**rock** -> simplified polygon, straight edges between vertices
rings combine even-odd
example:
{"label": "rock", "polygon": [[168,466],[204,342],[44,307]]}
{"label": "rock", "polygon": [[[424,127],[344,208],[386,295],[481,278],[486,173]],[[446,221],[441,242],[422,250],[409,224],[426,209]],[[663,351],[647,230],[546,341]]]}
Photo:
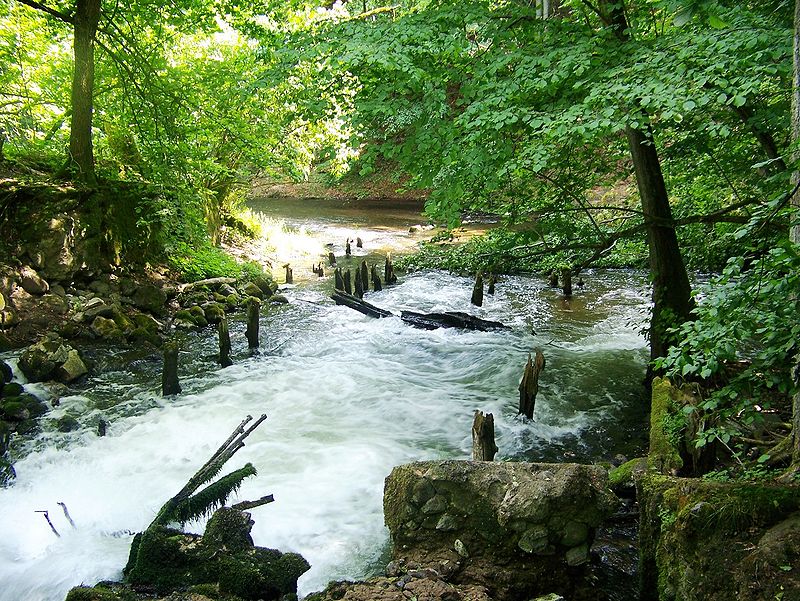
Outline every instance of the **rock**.
{"label": "rock", "polygon": [[[10,338],[0,331],[0,352],[5,352],[13,349],[14,345]],[[3,312],[0,312],[0,324],[3,324],[4,317],[3,316]]]}
{"label": "rock", "polygon": [[0,457],[0,487],[5,487],[9,486],[16,476],[13,466],[9,460],[4,457]]}
{"label": "rock", "polygon": [[433,570],[414,570],[399,579],[395,577],[379,577],[360,582],[336,582],[329,584],[325,590],[306,597],[305,601],[335,601],[339,600],[350,601],[412,601],[416,599],[420,601],[493,601],[485,587],[461,583],[451,584]]}
{"label": "rock", "polygon": [[11,422],[19,422],[30,419],[30,414],[23,401],[18,397],[8,397],[0,400],[0,414],[4,420]]}
{"label": "rock", "polygon": [[384,516],[394,544],[394,559],[411,565],[432,566],[446,560],[452,562],[463,561],[467,549],[469,558],[459,573],[458,582],[485,586],[495,592],[496,597],[524,598],[553,591],[577,597],[576,590],[591,589],[591,582],[581,580],[572,567],[585,563],[595,528],[616,509],[618,500],[608,488],[607,473],[602,467],[589,465],[454,461],[416,462],[396,467],[386,481],[384,497]]}
{"label": "rock", "polygon": [[217,324],[221,322],[225,315],[225,307],[221,304],[217,302],[207,302],[202,306],[207,322],[213,324]]}
{"label": "rock", "polygon": [[56,421],[56,429],[60,432],[65,433],[75,431],[79,429],[80,425],[76,418],[68,415],[64,415]]}
{"label": "rock", "polygon": [[259,287],[265,297],[269,297],[277,291],[278,287],[271,279],[265,276],[257,276],[253,281],[254,284]]}
{"label": "rock", "polygon": [[0,294],[0,311],[4,310],[6,306],[6,302],[5,297],[1,291]]}
{"label": "rock", "polygon": [[0,361],[0,384],[5,384],[11,382],[13,376],[13,372],[11,367],[4,361]]}
{"label": "rock", "polygon": [[29,294],[37,296],[45,294],[49,291],[49,285],[32,267],[25,266],[20,269],[19,278],[20,286]]}
{"label": "rock", "polygon": [[259,286],[252,282],[247,282],[242,286],[241,291],[243,295],[248,296],[252,296],[262,300],[265,294]]}
{"label": "rock", "polygon": [[0,311],[0,327],[4,328],[8,328],[13,327],[19,324],[19,317],[17,311],[13,308],[8,305],[4,311]]}
{"label": "rock", "polygon": [[88,369],[76,349],[72,349],[67,353],[67,358],[61,366],[57,370],[57,376],[60,382],[68,383],[73,381],[88,373]]}
{"label": "rock", "polygon": [[83,312],[85,321],[90,322],[94,320],[95,318],[100,317],[112,320],[115,312],[114,306],[107,304],[97,297],[89,301],[84,308]]}
{"label": "rock", "polygon": [[70,352],[75,350],[59,338],[46,338],[29,347],[21,354],[18,364],[20,369],[29,381],[36,382],[54,379],[57,371],[70,357]]}
{"label": "rock", "polygon": [[62,298],[66,298],[66,291],[64,287],[59,284],[55,283],[50,285],[50,293]]}
{"label": "rock", "polygon": [[301,555],[254,546],[250,534],[251,525],[250,514],[229,508],[222,508],[211,517],[203,537],[161,527],[154,527],[134,537],[128,564],[124,570],[125,580],[135,586],[146,586],[162,594],[176,590],[184,590],[192,585],[207,584],[217,586],[220,596],[235,596],[247,600],[278,600],[297,593],[297,578],[311,567]]}
{"label": "rock", "polygon": [[289,302],[288,298],[281,294],[275,294],[270,297],[268,302],[272,304],[288,304]]}
{"label": "rock", "polygon": [[158,286],[150,284],[145,284],[137,287],[130,297],[133,305],[140,309],[147,311],[155,315],[164,315],[166,311],[167,294]]}
{"label": "rock", "polygon": [[564,597],[555,593],[552,593],[547,595],[541,596],[531,600],[532,601],[565,601]]}
{"label": "rock", "polygon": [[40,300],[42,307],[47,310],[58,315],[65,315],[69,310],[69,304],[66,297],[53,294],[44,294]]}
{"label": "rock", "polygon": [[122,331],[113,320],[105,317],[99,316],[95,318],[90,327],[91,331],[99,338],[110,341],[122,341],[125,337]]}
{"label": "rock", "polygon": [[233,295],[238,295],[236,289],[228,283],[223,283],[225,284],[220,285],[217,291],[220,294],[226,297]]}
{"label": "rock", "polygon": [[99,280],[94,280],[88,284],[88,289],[93,292],[99,295],[104,297],[109,296],[112,290],[111,285],[109,281]]}

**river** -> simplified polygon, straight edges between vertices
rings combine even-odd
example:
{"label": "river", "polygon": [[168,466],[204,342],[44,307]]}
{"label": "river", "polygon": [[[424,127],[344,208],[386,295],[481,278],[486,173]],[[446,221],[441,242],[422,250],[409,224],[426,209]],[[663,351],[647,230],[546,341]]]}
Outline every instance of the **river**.
{"label": "river", "polygon": [[[510,331],[476,332],[413,329],[397,319],[372,319],[329,302],[330,279],[310,279],[285,291],[291,303],[269,308],[262,318],[262,353],[249,357],[241,320],[231,324],[235,365],[222,370],[214,364],[216,341],[212,330],[186,335],[181,348],[182,395],[160,398],[159,357],[133,357],[126,362],[108,360],[100,349],[93,352],[104,371],[62,398],[59,406],[43,418],[43,433],[19,448],[14,485],[0,492],[0,601],[62,601],[70,586],[121,577],[133,533],[146,527],[163,502],[177,491],[246,414],[269,416],[227,467],[233,469],[250,460],[260,473],[246,482],[239,497],[249,499],[273,492],[276,502],[253,510],[255,544],[303,553],[313,568],[300,579],[300,595],[323,588],[332,579],[357,578],[374,573],[385,560],[389,538],[382,517],[382,482],[394,465],[419,459],[469,458],[473,410],[493,412],[500,459],[595,461],[642,452],[646,407],[642,381],[648,353],[641,333],[648,307],[646,278],[639,272],[584,272],[585,286],[568,302],[539,277],[504,277],[481,309],[470,306],[471,279],[427,270],[401,277],[398,285],[368,295],[369,302],[392,311],[466,311],[511,325]],[[408,204],[362,207],[261,200],[252,209],[278,221],[279,229],[312,259],[331,241],[338,256],[347,237],[362,237],[366,248],[353,250],[371,258],[390,250],[402,252],[416,240],[407,230],[421,220],[418,207]],[[540,348],[547,358],[533,422],[517,417],[518,384],[528,353]],[[66,413],[77,415],[83,429],[65,435],[54,430],[54,421]],[[38,510],[47,510],[61,537],[55,537]],[[109,422],[107,437],[94,433],[100,417]],[[64,501],[77,527],[70,527],[57,503]],[[44,396],[46,388],[33,384],[29,389]],[[201,531],[204,524],[194,523],[187,529]]]}

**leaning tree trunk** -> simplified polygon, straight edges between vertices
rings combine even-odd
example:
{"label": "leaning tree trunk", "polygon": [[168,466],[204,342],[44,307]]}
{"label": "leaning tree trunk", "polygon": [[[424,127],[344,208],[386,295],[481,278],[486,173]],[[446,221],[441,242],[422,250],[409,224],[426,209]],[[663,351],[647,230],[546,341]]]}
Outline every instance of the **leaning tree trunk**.
{"label": "leaning tree trunk", "polygon": [[92,126],[94,71],[94,37],[99,23],[101,8],[101,0],[77,0],[74,21],[74,71],[71,96],[72,109],[69,152],[71,166],[76,169],[78,179],[89,184],[95,184],[95,177],[92,141]]}

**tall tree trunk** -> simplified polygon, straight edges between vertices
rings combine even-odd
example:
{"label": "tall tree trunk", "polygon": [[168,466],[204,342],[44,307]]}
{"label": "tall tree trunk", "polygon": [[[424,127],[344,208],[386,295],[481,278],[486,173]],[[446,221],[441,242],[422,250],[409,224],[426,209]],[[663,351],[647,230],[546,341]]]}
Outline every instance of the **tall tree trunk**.
{"label": "tall tree trunk", "polygon": [[[626,126],[626,134],[632,159],[646,227],[653,292],[653,305],[650,329],[651,360],[664,355],[673,341],[667,330],[688,320],[693,305],[688,275],[682,258],[673,221],[669,199],[652,130],[649,126],[638,128]],[[612,28],[617,39],[623,43],[631,40],[624,3],[601,0],[598,5],[600,18],[608,26]]]}
{"label": "tall tree trunk", "polygon": [[94,37],[98,26],[101,9],[101,0],[77,0],[74,21],[74,72],[71,97],[72,109],[70,137],[70,163],[77,171],[78,178],[85,183],[92,184],[96,182],[95,176],[92,137],[93,90],[94,82]]}
{"label": "tall tree trunk", "polygon": [[[800,138],[800,0],[795,0],[793,47],[792,116],[792,138],[795,148]],[[792,422],[793,446],[793,465],[796,469],[800,469],[800,390],[793,396],[793,418]],[[790,227],[790,240],[795,244],[800,245],[800,223],[795,222]],[[800,179],[797,163],[798,158],[796,150],[792,159],[793,166],[792,183],[794,188]],[[794,212],[795,221],[800,215],[800,193],[796,193],[791,200]],[[800,354],[795,358],[796,364],[793,374],[796,385],[800,385]]]}

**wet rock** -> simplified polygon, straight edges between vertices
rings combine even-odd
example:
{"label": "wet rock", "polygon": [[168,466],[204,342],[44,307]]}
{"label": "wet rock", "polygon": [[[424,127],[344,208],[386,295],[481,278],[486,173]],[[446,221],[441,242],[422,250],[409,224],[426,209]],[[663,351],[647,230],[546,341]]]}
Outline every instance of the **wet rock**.
{"label": "wet rock", "polygon": [[458,572],[458,581],[489,587],[498,598],[531,596],[555,591],[574,596],[577,589],[591,587],[589,580],[583,580],[573,567],[585,562],[595,528],[615,510],[618,500],[608,488],[606,471],[602,467],[572,464],[545,464],[489,462],[441,461],[415,463],[396,467],[386,481],[384,500],[384,515],[394,543],[394,559],[422,566],[439,565],[444,561],[465,563]]}
{"label": "wet rock", "polygon": [[30,414],[25,405],[18,397],[11,397],[9,398],[5,398],[0,401],[0,414],[4,420],[11,422],[19,422],[30,419]]}
{"label": "wet rock", "polygon": [[217,291],[220,294],[226,297],[233,295],[238,295],[237,291],[231,284],[226,283],[221,285],[220,285]]}
{"label": "wet rock", "polygon": [[[87,372],[81,370],[80,366],[83,362],[78,352],[59,338],[47,338],[29,347],[21,354],[18,365],[26,378],[32,382],[37,382],[55,379],[64,382],[72,381],[74,374],[79,373],[79,377]],[[62,369],[66,364],[68,368]]]}
{"label": "wet rock", "polygon": [[69,310],[69,304],[65,296],[61,296],[54,294],[46,294],[41,297],[40,302],[43,309],[58,315],[65,315]]}
{"label": "wet rock", "polygon": [[296,593],[298,577],[310,568],[301,555],[254,546],[250,535],[252,522],[248,513],[224,507],[213,515],[202,537],[157,526],[137,535],[132,545],[130,559],[124,571],[126,581],[136,586],[146,586],[162,594],[175,590],[184,590],[190,586],[202,584],[216,585],[221,596],[235,596],[247,600],[277,600]]}
{"label": "wet rock", "polygon": [[284,295],[280,294],[275,294],[270,297],[268,302],[272,304],[288,304],[289,302],[288,298]]}
{"label": "wet rock", "polygon": [[0,487],[6,487],[10,485],[15,478],[16,474],[12,464],[9,460],[4,457],[0,457]]}
{"label": "wet rock", "polygon": [[261,301],[264,297],[264,293],[261,288],[252,282],[247,282],[242,286],[241,290],[243,295],[256,297]]}
{"label": "wet rock", "polygon": [[119,342],[124,340],[125,336],[123,332],[118,326],[114,320],[101,316],[97,316],[93,321],[90,327],[91,331],[99,338],[109,341]]}
{"label": "wet rock", "polygon": [[207,323],[216,324],[220,323],[225,316],[225,307],[221,304],[217,302],[206,302],[202,306]]}
{"label": "wet rock", "polygon": [[80,427],[80,425],[76,418],[68,415],[64,415],[56,421],[56,428],[59,432],[66,433],[78,430]]}
{"label": "wet rock", "polygon": [[49,291],[49,285],[32,267],[25,266],[20,269],[19,278],[19,285],[29,294],[37,296],[45,294]]}
{"label": "wet rock", "polygon": [[5,384],[11,382],[13,376],[13,372],[10,366],[4,361],[0,361],[0,383]]}
{"label": "wet rock", "polygon": [[253,282],[262,292],[265,297],[269,297],[277,291],[278,287],[271,279],[265,276],[259,276],[254,279]]}

